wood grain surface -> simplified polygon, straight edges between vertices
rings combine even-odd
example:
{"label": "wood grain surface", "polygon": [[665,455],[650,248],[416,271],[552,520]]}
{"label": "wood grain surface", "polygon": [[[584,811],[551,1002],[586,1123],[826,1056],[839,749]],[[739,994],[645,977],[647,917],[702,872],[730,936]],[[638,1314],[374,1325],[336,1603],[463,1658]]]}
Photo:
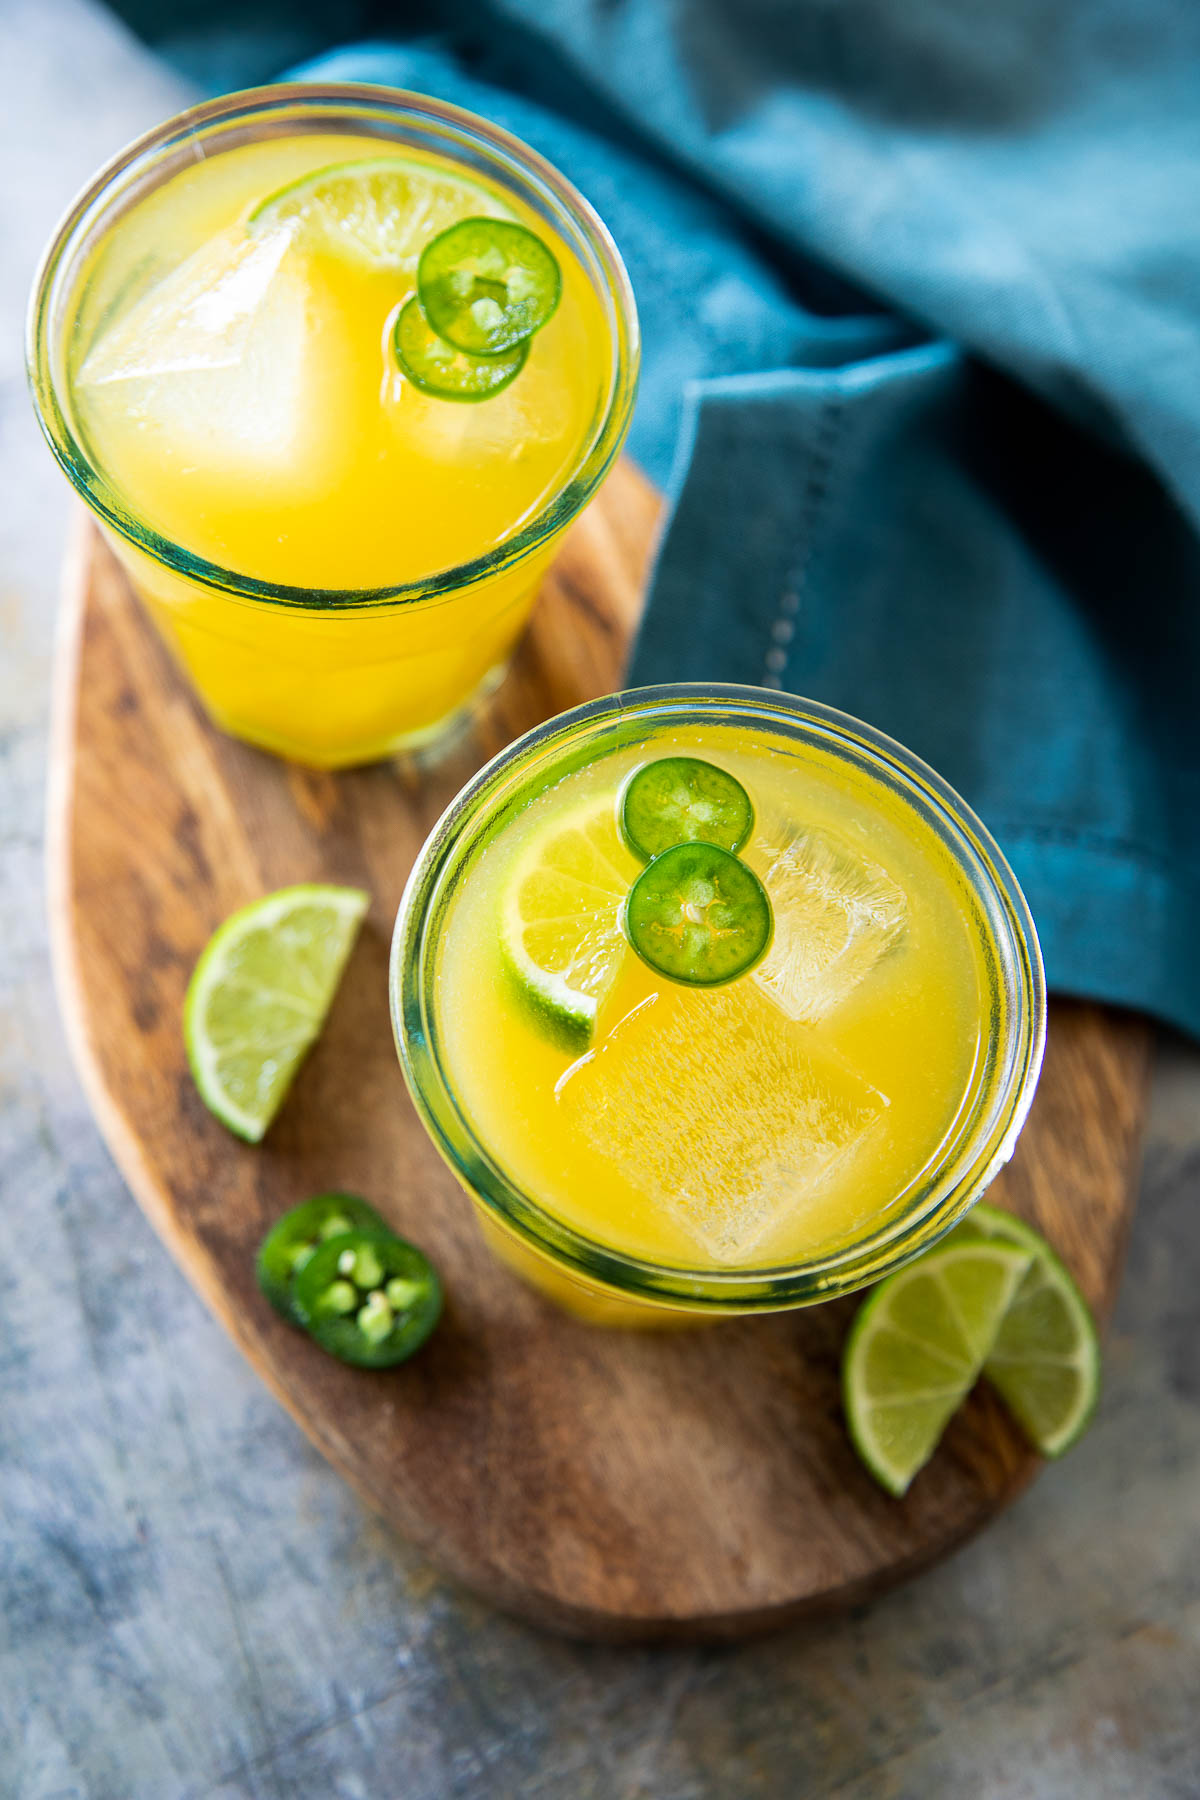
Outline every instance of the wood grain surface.
{"label": "wood grain surface", "polygon": [[[366,1501],[448,1573],[494,1602],[550,1627],[592,1637],[720,1637],[764,1628],[811,1609],[858,1599],[932,1561],[976,1531],[1027,1484],[1039,1466],[989,1391],[978,1389],[903,1503],[885,1497],[859,1467],[843,1431],[837,1362],[854,1301],[668,1337],[599,1332],[565,1318],[496,1265],[480,1241],[468,1202],[428,1143],[409,1104],[391,1044],[386,987],[387,941],[407,869],[442,807],[476,766],[532,722],[615,687],[640,601],[660,502],[640,476],[622,466],[568,539],[510,677],[451,756],[432,769],[416,761],[335,775],[292,768],[219,735],[201,717],[91,525],[82,525],[69,574],[59,653],[51,789],[51,914],[61,1005],[92,1107],[126,1180],[191,1279],[284,1405]],[[371,889],[372,910],[325,1031],[263,1147],[239,1145],[203,1109],[187,1072],[179,1021],[189,971],[213,928],[239,904],[299,879],[345,881]],[[1103,1318],[1113,1303],[1132,1209],[1131,1182],[1145,1105],[1150,1028],[1134,1017],[1056,1001],[1041,1087],[1016,1157],[991,1196],[1036,1223],[1058,1247]],[[451,1299],[443,1326],[415,1362],[382,1377],[340,1367],[272,1314],[253,1284],[254,1249],[278,1214],[309,1194],[334,1185],[362,1192],[442,1267]]]}

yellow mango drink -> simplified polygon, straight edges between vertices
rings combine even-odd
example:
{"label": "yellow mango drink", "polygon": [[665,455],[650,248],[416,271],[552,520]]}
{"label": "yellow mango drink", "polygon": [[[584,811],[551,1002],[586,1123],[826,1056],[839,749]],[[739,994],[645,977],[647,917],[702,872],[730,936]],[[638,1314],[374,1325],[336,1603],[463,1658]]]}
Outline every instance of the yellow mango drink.
{"label": "yellow mango drink", "polygon": [[233,734],[304,763],[337,767],[432,743],[502,674],[562,531],[596,490],[624,438],[636,380],[637,326],[626,275],[601,223],[562,177],[517,141],[457,109],[383,89],[289,87],[233,96],[182,115],[118,158],[74,207],[50,250],[34,299],[29,350],[36,403],[52,449],[100,521],[164,638],[214,721]]}
{"label": "yellow mango drink", "polygon": [[487,766],[447,812],[418,860],[400,910],[393,951],[393,1016],[404,1074],[428,1130],[475,1202],[493,1248],[556,1299],[595,1323],[652,1324],[809,1303],[863,1284],[916,1254],[959,1219],[1010,1154],[1036,1084],[1044,1035],[1044,991],[1035,931],[1017,884],[982,825],[938,777],[891,741],[833,710],[764,691],[714,686],[652,688],[595,702],[534,731]]}

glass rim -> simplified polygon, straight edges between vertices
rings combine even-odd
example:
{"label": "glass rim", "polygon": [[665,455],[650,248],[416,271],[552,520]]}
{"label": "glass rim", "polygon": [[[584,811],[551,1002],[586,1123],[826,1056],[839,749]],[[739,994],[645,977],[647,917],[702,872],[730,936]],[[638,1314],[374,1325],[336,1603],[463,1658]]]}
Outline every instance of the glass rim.
{"label": "glass rim", "polygon": [[[237,602],[301,609],[345,611],[441,601],[524,561],[575,519],[603,481],[624,440],[636,394],[640,359],[639,323],[630,280],[615,242],[594,208],[548,160],[514,135],[461,107],[412,91],[373,84],[295,82],[245,89],[188,107],[137,138],[105,164],[70,205],[52,235],[35,274],[26,320],[26,365],[34,410],[50,449],[77,493],[106,526],[173,572]],[[520,529],[484,554],[413,581],[372,588],[310,588],[248,576],[191,553],[110,498],[106,478],[72,428],[55,373],[56,302],[63,282],[72,278],[75,253],[104,221],[115,186],[195,134],[290,112],[302,117],[392,118],[425,127],[445,142],[475,149],[545,203],[555,223],[572,227],[597,267],[584,273],[602,275],[611,304],[612,380],[604,412],[572,470]]]}
{"label": "glass rim", "polygon": [[[676,683],[619,692],[586,703],[532,728],[484,765],[446,808],[416,859],[398,909],[390,955],[389,998],[397,1050],[410,1095],[436,1148],[468,1191],[499,1223],[569,1276],[651,1304],[717,1313],[779,1310],[846,1294],[905,1264],[958,1222],[1011,1156],[1036,1090],[1045,1046],[1046,1002],[1044,973],[1035,923],[1013,871],[983,823],[942,777],[896,741],[838,709],[773,690],[717,683]],[[498,1165],[461,1110],[437,1051],[428,988],[432,967],[427,926],[443,878],[466,856],[479,830],[500,814],[502,794],[519,790],[532,764],[551,770],[569,748],[625,719],[649,724],[717,705],[724,720],[765,726],[772,717],[838,749],[861,772],[887,777],[932,822],[980,906],[1008,997],[1000,1074],[977,1095],[970,1121],[920,1174],[905,1214],[825,1256],[748,1269],[683,1267],[625,1254],[558,1219]]]}

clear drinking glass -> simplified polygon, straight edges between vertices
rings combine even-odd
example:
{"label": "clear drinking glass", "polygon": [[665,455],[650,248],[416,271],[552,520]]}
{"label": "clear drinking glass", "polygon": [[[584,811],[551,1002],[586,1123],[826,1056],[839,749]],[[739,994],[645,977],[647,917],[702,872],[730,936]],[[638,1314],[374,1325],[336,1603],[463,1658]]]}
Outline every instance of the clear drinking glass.
{"label": "clear drinking glass", "polygon": [[[355,764],[433,742],[448,732],[475,696],[501,678],[562,533],[596,492],[625,439],[636,386],[639,352],[636,310],[619,253],[593,209],[552,166],[509,134],[463,111],[422,96],[382,88],[296,84],[240,93],[195,107],[148,134],[111,162],[70,209],[45,256],[30,307],[28,356],[35,407],[56,459],[93,513],[168,645],[215,722],[228,732],[292,759],[324,767]],[[573,466],[530,516],[517,516],[493,548],[417,580],[359,590],[280,585],[205,560],[161,532],[139,510],[139,495],[122,493],[91,451],[73,402],[68,366],[69,333],[81,293],[115,224],[132,205],[198,162],[245,145],[308,133],[370,137],[382,151],[403,150],[441,158],[499,188],[570,250],[602,312],[608,364],[597,409]],[[447,401],[448,416],[468,409]]]}
{"label": "clear drinking glass", "polygon": [[[893,740],[832,708],[764,690],[690,683],[647,689],[599,699],[537,727],[496,756],[460,793],[432,832],[412,872],[398,915],[391,960],[391,1007],[399,1057],[412,1097],[434,1143],[471,1198],[490,1244],[509,1264],[568,1308],[596,1323],[653,1326],[812,1304],[873,1282],[919,1254],[960,1219],[1010,1157],[1033,1096],[1044,1050],[1046,992],[1035,926],[1015,878],[985,827],[941,778]],[[447,1061],[438,1007],[439,952],[449,920],[480,856],[541,792],[620,745],[651,749],[691,727],[739,732],[787,754],[811,745],[854,779],[881,784],[943,846],[953,900],[983,948],[982,1047],[969,1097],[934,1162],[916,1170],[900,1195],[882,1193],[861,1231],[826,1254],[780,1266],[688,1267],[660,1265],[584,1235],[511,1177],[465,1113]],[[663,1071],[663,1105],[670,1106],[670,1074]]]}

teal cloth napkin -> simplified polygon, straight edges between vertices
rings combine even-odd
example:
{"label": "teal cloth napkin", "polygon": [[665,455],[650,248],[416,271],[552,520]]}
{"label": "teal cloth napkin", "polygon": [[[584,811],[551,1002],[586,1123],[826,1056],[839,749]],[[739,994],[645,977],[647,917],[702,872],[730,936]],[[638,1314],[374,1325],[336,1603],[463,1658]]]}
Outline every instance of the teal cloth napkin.
{"label": "teal cloth napkin", "polygon": [[[645,331],[645,374],[630,446],[674,503],[629,681],[708,678],[773,685],[842,707],[893,734],[936,766],[981,813],[1012,861],[1038,921],[1052,988],[1143,1009],[1200,1037],[1200,252],[1200,7],[1178,0],[642,0],[462,0],[444,5],[277,6],[247,3],[169,20],[164,47],[212,89],[251,81],[350,32],[381,35],[306,64],[301,74],[415,87],[483,112],[540,148],[583,189],[609,223],[630,267]],[[127,15],[154,36],[150,0],[126,0]]]}

